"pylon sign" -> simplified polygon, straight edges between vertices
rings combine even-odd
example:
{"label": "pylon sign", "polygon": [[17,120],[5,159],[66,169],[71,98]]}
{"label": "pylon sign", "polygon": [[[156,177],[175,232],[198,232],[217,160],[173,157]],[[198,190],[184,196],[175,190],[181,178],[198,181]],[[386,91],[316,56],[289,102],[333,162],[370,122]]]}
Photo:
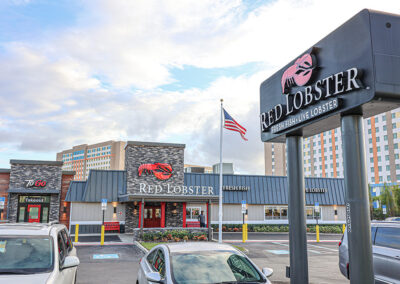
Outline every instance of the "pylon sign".
{"label": "pylon sign", "polygon": [[308,137],[340,126],[340,115],[354,109],[365,117],[368,117],[400,107],[400,80],[398,75],[400,71],[400,52],[396,39],[396,28],[400,23],[400,16],[368,10],[363,10],[330,34],[299,55],[280,70],[261,84],[260,93],[260,124],[262,141],[284,142],[285,134],[293,134]]}

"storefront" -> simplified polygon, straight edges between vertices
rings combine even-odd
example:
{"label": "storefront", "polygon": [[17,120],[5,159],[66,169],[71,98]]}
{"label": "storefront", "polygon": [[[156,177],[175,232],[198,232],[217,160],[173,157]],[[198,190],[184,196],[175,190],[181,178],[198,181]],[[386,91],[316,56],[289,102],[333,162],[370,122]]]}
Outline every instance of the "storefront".
{"label": "storefront", "polygon": [[[108,204],[104,220],[118,222],[129,232],[139,228],[191,228],[199,226],[198,218],[203,210],[206,226],[218,223],[219,174],[183,173],[184,157],[184,145],[178,144],[140,142],[128,142],[125,151],[125,171],[92,170],[86,182],[72,182],[65,201],[71,202],[71,225],[80,224],[80,232],[99,233],[102,220],[101,199],[107,199]],[[239,224],[243,222],[242,201],[246,201],[248,213],[245,218],[247,223],[258,224],[288,224],[288,206],[287,177],[281,177],[246,175],[223,175],[223,224]],[[344,187],[343,179],[323,178],[306,178],[306,211],[308,223],[315,223],[317,217],[320,223],[345,223]],[[314,210],[315,203],[320,204],[320,213]]]}
{"label": "storefront", "polygon": [[10,160],[11,169],[2,169],[0,172],[0,180],[2,185],[0,188],[0,195],[6,199],[6,207],[2,215],[2,219],[11,222],[37,222],[46,223],[52,221],[59,221],[69,227],[69,203],[65,202],[65,196],[69,187],[70,182],[73,178],[75,172],[66,172],[61,170],[62,162],[50,161],[42,161]]}

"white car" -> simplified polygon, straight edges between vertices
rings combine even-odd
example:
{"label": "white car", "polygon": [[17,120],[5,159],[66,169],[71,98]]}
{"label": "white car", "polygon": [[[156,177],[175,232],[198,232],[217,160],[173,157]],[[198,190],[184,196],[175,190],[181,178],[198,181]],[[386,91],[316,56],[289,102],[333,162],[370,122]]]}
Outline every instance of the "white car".
{"label": "white car", "polygon": [[52,223],[47,224],[43,223],[17,223],[15,224],[7,223],[5,224],[0,224],[0,283],[9,283],[16,284],[23,283],[70,284],[76,282],[76,274],[79,263],[79,259],[76,255],[76,251],[70,238],[67,229],[64,225]]}
{"label": "white car", "polygon": [[155,247],[150,251],[141,259],[140,263],[137,284],[152,283],[161,283],[165,284],[174,283],[229,283],[270,283],[267,277],[271,276],[273,272],[271,268],[265,268],[261,271],[247,256],[230,245],[207,242],[189,242],[185,243],[162,244]]}

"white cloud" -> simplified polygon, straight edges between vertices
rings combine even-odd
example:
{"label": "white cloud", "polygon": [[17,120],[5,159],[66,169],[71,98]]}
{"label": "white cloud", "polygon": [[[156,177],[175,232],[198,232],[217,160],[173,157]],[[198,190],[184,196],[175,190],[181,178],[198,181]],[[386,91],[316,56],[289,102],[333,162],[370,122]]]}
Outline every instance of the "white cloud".
{"label": "white cloud", "polygon": [[[238,134],[224,131],[224,156],[227,162],[233,161],[239,172],[263,174],[264,170],[263,149],[259,133],[259,86],[262,81],[363,8],[367,7],[394,13],[400,13],[397,1],[303,1],[285,0],[271,1],[256,9],[249,12],[241,1],[122,1],[108,1],[84,2],[75,26],[51,31],[39,42],[2,42],[4,50],[0,55],[0,131],[4,134],[0,138],[0,146],[12,144],[21,150],[55,152],[79,143],[93,143],[111,139],[123,139],[186,143],[186,163],[210,165],[219,161],[219,99],[224,98],[226,108],[231,115],[248,129],[249,142],[244,142]],[[248,76],[218,77],[205,89],[195,88],[176,91],[164,91],[158,87],[176,80],[170,73],[171,67],[192,66],[206,68],[239,66],[250,62],[262,63],[263,68]]]}

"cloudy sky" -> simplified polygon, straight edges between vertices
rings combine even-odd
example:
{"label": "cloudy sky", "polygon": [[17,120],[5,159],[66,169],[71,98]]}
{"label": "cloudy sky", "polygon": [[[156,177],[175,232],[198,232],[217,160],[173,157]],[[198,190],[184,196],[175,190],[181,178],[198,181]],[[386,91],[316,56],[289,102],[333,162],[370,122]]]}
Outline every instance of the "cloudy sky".
{"label": "cloudy sky", "polygon": [[259,131],[259,87],[261,82],[363,8],[369,8],[400,14],[399,0],[361,1],[338,0],[332,1],[310,0],[243,1],[195,0],[134,1],[124,0],[0,0],[0,168],[9,168],[9,159],[26,159],[55,160],[57,152],[77,144],[89,144],[109,140],[131,140],[182,143],[186,144],[185,163],[211,165],[219,161],[220,98],[224,99],[225,109],[248,130],[248,142],[243,141],[238,133],[224,131],[224,162],[233,162],[237,173],[250,174],[264,174],[263,148]]}

